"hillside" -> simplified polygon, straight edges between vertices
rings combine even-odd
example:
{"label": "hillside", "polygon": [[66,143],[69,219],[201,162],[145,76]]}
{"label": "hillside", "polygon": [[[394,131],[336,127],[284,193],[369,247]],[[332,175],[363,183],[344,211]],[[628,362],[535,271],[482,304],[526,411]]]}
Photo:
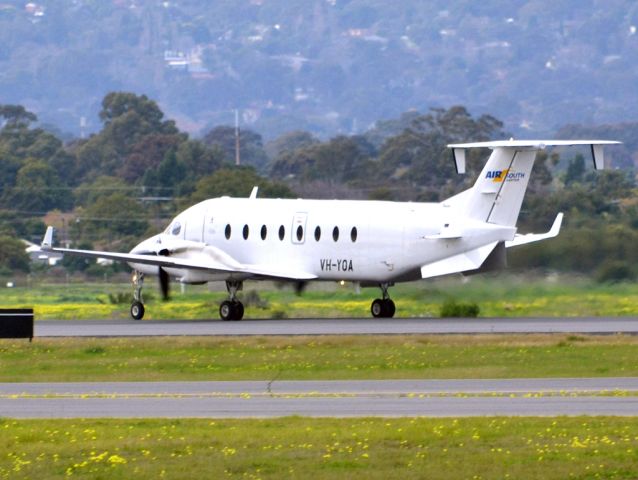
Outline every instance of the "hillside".
{"label": "hillside", "polygon": [[292,129],[303,129],[324,136],[365,131],[375,120],[397,117],[401,112],[462,104],[477,113],[491,113],[504,121],[506,131],[530,137],[550,132],[567,123],[594,124],[634,120],[638,101],[634,91],[638,60],[638,4],[627,0],[491,1],[450,0],[386,2],[379,0],[230,0],[207,2],[203,0],[164,1],[148,0],[41,0],[36,3],[6,0],[0,4],[0,103],[24,105],[44,122],[75,135],[93,133],[101,128],[96,116],[103,96],[111,90],[141,92],[158,101],[169,118],[176,118],[179,128],[195,134],[217,124],[233,124],[235,108],[240,110],[242,124],[270,139]]}

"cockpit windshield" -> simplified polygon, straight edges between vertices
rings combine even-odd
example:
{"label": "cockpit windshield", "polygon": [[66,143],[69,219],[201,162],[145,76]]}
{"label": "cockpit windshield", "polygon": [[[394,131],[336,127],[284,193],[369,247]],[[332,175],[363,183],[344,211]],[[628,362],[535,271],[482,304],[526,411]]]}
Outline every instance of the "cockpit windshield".
{"label": "cockpit windshield", "polygon": [[166,235],[172,235],[176,236],[180,234],[181,228],[181,223],[176,221],[176,222],[169,224],[169,226],[165,229],[163,233]]}

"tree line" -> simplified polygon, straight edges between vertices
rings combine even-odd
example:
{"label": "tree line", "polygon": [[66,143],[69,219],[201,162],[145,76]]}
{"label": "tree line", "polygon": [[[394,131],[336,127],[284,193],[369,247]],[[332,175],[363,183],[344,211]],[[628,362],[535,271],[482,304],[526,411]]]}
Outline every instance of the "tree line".
{"label": "tree line", "polygon": [[[235,132],[233,127],[218,126],[196,139],[179,130],[174,121],[167,119],[157,103],[146,96],[114,91],[104,97],[99,115],[102,129],[91,137],[63,142],[54,133],[38,124],[37,116],[20,105],[0,105],[0,274],[31,268],[18,245],[17,237],[38,241],[48,222],[58,227],[58,241],[81,248],[128,250],[142,237],[159,231],[179,210],[204,199],[222,195],[247,196],[254,185],[259,185],[261,197],[343,198],[412,201],[439,201],[473,184],[488,152],[469,151],[467,175],[456,175],[447,143],[508,138],[501,121],[490,115],[473,116],[463,105],[425,112],[409,111],[395,119],[378,122],[362,135],[340,135],[323,141],[306,131],[290,131],[266,143],[256,131],[241,130],[239,146],[241,166],[235,166]],[[519,249],[511,254],[510,265],[595,273],[602,279],[635,277],[633,258],[638,256],[634,239],[638,218],[634,173],[627,160],[634,153],[627,144],[621,150],[607,152],[609,159],[625,168],[592,172],[583,154],[562,157],[557,153],[538,155],[519,223],[521,232],[547,229],[558,210],[566,213],[565,228],[558,239]],[[86,261],[65,259],[66,268],[73,270],[90,268]],[[632,124],[621,131],[629,139],[638,129]]]}

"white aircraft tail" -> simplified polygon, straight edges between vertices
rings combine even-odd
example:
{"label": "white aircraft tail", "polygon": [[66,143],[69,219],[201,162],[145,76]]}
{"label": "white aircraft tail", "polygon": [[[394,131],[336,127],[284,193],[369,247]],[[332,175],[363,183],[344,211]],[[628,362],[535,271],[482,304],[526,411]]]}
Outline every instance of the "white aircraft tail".
{"label": "white aircraft tail", "polygon": [[465,170],[465,151],[470,148],[491,148],[493,151],[473,187],[443,202],[461,210],[467,217],[493,224],[507,226],[515,226],[517,221],[536,155],[537,151],[542,150],[549,146],[590,145],[595,167],[602,170],[604,164],[603,145],[620,143],[614,141],[580,140],[568,141],[546,140],[515,141],[511,140],[447,145],[453,149],[457,171],[463,174]]}

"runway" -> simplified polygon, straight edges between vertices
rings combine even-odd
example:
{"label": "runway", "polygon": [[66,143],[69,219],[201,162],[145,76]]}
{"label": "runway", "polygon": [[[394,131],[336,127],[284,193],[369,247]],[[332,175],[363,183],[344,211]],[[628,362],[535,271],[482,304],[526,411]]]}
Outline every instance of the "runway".
{"label": "runway", "polygon": [[58,383],[0,383],[0,416],[7,418],[99,418],[103,417],[136,418],[164,417],[169,418],[262,418],[295,415],[316,417],[415,416],[455,417],[466,416],[638,415],[638,378],[459,380],[318,381],[164,382]]}
{"label": "runway", "polygon": [[35,337],[72,337],[158,336],[261,335],[340,335],[373,334],[451,334],[562,333],[607,334],[619,333],[638,334],[638,317],[606,317],[568,318],[476,318],[468,319],[414,318],[377,319],[369,318],[305,319],[263,320],[244,320],[237,322],[224,322],[220,320],[145,320],[141,321],[125,320],[89,320],[85,321],[67,320],[63,321],[49,320],[35,322]]}

